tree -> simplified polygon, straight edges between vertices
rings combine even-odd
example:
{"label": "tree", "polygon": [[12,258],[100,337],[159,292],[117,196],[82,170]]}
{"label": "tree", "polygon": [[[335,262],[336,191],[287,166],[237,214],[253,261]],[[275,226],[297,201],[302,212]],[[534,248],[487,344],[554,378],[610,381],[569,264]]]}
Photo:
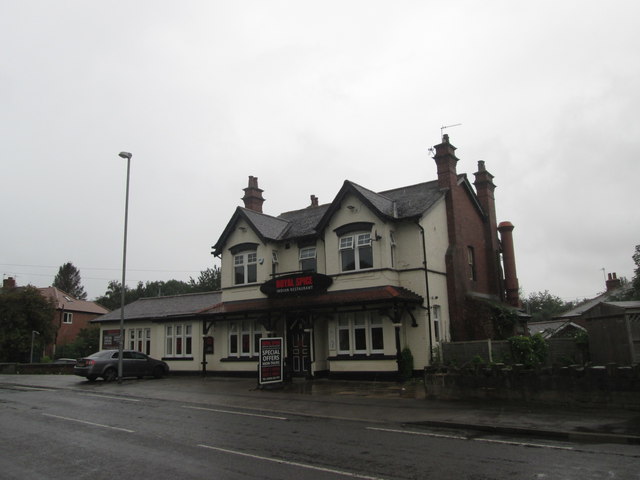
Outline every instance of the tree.
{"label": "tree", "polygon": [[632,256],[635,266],[634,272],[634,276],[632,280],[633,294],[633,300],[640,300],[640,245],[636,245],[634,253]]}
{"label": "tree", "polygon": [[191,276],[189,283],[194,292],[198,292],[215,291],[221,289],[221,274],[220,269],[217,265],[212,268],[208,268],[200,273],[196,282]]}
{"label": "tree", "polygon": [[[132,289],[125,286],[125,305],[130,303],[140,298],[167,296],[204,292],[218,290],[220,289],[220,267],[215,267],[201,271],[196,281],[191,276],[189,282],[180,281],[174,279],[166,281],[156,281],[138,282],[136,288]],[[103,296],[97,298],[95,301],[109,310],[114,310],[121,307],[121,283],[117,281],[113,280],[109,282],[107,290]]]}
{"label": "tree", "polygon": [[76,339],[70,343],[60,346],[56,350],[56,358],[79,358],[87,356],[99,350],[100,326],[94,325],[80,330]]}
{"label": "tree", "polygon": [[523,302],[523,309],[532,316],[531,321],[546,321],[550,320],[555,316],[574,308],[575,304],[572,302],[564,302],[560,297],[550,294],[548,290],[543,291],[530,294]]}
{"label": "tree", "polygon": [[52,285],[52,286],[69,294],[77,299],[84,300],[86,299],[87,295],[81,283],[80,272],[71,262],[67,262],[60,267]]}
{"label": "tree", "polygon": [[32,338],[32,332],[39,332],[34,337],[34,351],[42,351],[44,345],[52,344],[54,337],[54,327],[52,321],[55,310],[53,303],[40,293],[38,289],[32,286],[13,290],[0,295],[0,362],[29,362]]}

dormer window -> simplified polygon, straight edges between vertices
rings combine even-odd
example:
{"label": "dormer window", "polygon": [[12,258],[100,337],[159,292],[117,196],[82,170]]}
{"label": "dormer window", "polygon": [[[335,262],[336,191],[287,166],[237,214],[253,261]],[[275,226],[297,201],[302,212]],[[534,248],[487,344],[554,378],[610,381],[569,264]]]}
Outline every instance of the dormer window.
{"label": "dormer window", "polygon": [[369,231],[365,233],[356,233],[342,236],[339,240],[339,248],[341,260],[341,269],[343,272],[373,268],[373,258],[371,242],[371,235]]}

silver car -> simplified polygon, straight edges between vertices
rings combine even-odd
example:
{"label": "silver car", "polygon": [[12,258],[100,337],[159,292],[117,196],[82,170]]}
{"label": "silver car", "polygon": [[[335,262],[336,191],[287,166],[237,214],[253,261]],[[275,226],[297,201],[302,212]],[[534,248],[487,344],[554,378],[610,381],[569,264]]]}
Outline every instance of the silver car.
{"label": "silver car", "polygon": [[[103,350],[95,353],[90,356],[79,359],[74,367],[74,374],[85,377],[90,381],[94,381],[100,376],[106,381],[114,381],[118,376],[118,366],[119,350]],[[141,378],[145,376],[152,376],[156,378],[161,378],[169,373],[169,367],[166,362],[154,359],[140,352],[128,350],[123,351],[123,377],[134,377]]]}

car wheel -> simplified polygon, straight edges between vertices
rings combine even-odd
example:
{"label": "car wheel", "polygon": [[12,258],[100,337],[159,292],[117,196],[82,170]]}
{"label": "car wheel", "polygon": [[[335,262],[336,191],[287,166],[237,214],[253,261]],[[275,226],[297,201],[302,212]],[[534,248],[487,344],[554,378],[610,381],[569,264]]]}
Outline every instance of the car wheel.
{"label": "car wheel", "polygon": [[97,379],[97,376],[95,375],[90,375],[88,376],[87,377],[88,381],[93,382]]}
{"label": "car wheel", "polygon": [[110,382],[116,379],[117,377],[117,373],[115,369],[111,368],[109,368],[103,373],[103,377],[106,382]]}
{"label": "car wheel", "polygon": [[158,379],[158,378],[162,378],[164,375],[164,369],[160,366],[156,366],[153,371],[153,376]]}

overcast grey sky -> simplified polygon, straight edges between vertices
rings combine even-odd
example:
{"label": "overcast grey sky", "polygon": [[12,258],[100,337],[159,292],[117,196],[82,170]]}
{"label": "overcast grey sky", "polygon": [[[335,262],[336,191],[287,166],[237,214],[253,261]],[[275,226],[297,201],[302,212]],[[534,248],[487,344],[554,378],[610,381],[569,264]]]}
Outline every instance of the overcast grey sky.
{"label": "overcast grey sky", "polygon": [[126,162],[117,156],[123,150],[132,152],[127,285],[149,280],[188,279],[214,264],[210,250],[240,201],[249,175],[257,176],[265,197],[264,212],[272,215],[308,206],[311,193],[330,203],[346,178],[377,192],[437,178],[428,148],[440,142],[440,126],[461,123],[447,130],[460,158],[457,170],[472,175],[481,159],[495,176],[498,220],[513,222],[519,282],[525,294],[546,290],[567,300],[594,296],[605,288],[603,270],[632,278],[634,246],[640,242],[639,188],[640,160],[640,2],[631,1],[322,1],[0,1],[0,127],[2,142],[0,268],[4,276],[16,276],[19,285],[50,286],[59,266],[70,260],[78,267],[90,299],[105,293],[108,281],[120,279]]}

